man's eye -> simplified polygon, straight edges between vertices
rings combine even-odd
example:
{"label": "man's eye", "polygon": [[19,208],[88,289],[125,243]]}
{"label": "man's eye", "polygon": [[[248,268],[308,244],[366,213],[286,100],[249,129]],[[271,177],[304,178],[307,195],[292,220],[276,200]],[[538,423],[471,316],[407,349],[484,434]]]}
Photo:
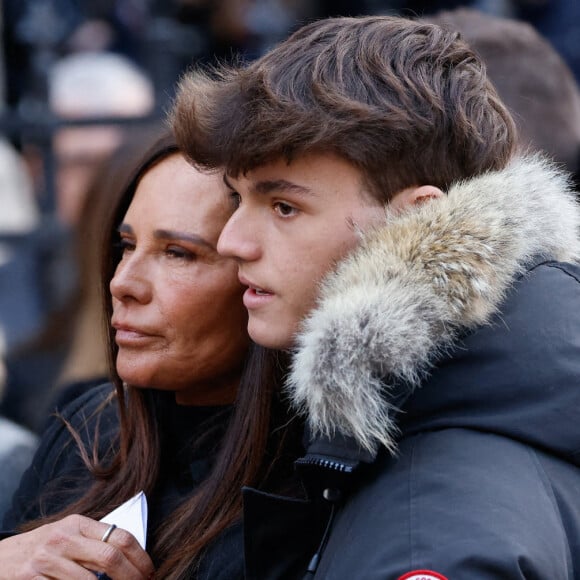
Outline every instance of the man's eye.
{"label": "man's eye", "polygon": [[298,210],[292,206],[284,202],[275,202],[274,205],[274,210],[282,217],[288,217],[292,216],[296,214]]}

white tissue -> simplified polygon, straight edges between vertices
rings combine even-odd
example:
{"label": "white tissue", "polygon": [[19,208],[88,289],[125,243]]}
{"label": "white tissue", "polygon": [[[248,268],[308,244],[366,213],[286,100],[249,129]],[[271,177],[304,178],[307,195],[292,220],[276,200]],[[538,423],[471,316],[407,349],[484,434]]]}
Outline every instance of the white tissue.
{"label": "white tissue", "polygon": [[130,532],[137,540],[143,549],[145,549],[147,528],[148,510],[147,502],[145,494],[141,491],[104,517],[100,521],[109,524],[114,524],[118,527]]}

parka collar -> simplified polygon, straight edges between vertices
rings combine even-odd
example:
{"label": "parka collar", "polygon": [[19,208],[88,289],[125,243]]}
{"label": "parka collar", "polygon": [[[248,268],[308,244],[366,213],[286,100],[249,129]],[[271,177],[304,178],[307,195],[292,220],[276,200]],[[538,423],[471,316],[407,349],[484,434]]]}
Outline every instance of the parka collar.
{"label": "parka collar", "polygon": [[305,416],[312,442],[310,457],[316,459],[316,445],[323,439],[330,456],[344,454],[363,462],[370,461],[381,447],[395,453],[397,430],[394,413],[429,372],[431,366],[459,334],[485,324],[498,309],[513,282],[533,259],[575,262],[580,259],[580,211],[566,175],[540,156],[514,159],[503,171],[492,172],[452,186],[445,197],[395,217],[387,211],[384,225],[362,235],[360,247],[323,281],[319,304],[304,323],[293,358],[287,389],[294,406]]}

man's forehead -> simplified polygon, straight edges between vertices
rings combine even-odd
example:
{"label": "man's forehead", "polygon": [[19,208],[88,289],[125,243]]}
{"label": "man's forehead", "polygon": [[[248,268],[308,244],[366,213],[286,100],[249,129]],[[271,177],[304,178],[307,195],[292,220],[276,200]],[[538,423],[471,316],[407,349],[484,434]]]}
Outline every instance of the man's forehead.
{"label": "man's forehead", "polygon": [[336,172],[344,172],[344,170],[362,177],[359,168],[350,160],[331,151],[321,151],[317,150],[302,153],[291,158],[279,157],[244,170],[236,171],[230,171],[227,167],[224,172],[226,183],[234,183],[285,182],[303,186],[303,180],[310,180],[314,177],[320,178],[324,174],[334,176]]}

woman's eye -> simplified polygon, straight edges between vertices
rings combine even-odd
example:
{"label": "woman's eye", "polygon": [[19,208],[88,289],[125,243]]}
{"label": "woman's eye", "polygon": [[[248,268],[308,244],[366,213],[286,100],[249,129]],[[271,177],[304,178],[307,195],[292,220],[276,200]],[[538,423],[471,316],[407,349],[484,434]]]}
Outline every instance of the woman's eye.
{"label": "woman's eye", "polygon": [[172,258],[183,259],[189,261],[195,260],[196,255],[192,252],[180,247],[171,246],[165,249],[165,254]]}
{"label": "woman's eye", "polygon": [[124,255],[126,253],[135,249],[135,243],[127,239],[123,238],[122,237],[115,245],[116,247],[120,249],[122,254]]}
{"label": "woman's eye", "polygon": [[290,217],[296,214],[298,210],[292,206],[284,202],[274,202],[274,210],[282,217]]}

